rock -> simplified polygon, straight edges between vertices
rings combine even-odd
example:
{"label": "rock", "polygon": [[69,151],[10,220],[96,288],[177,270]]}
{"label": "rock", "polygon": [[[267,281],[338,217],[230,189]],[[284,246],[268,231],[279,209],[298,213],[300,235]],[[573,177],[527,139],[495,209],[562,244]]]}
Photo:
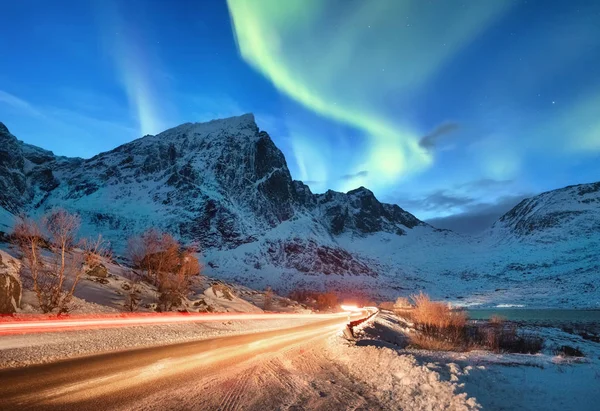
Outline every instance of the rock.
{"label": "rock", "polygon": [[20,262],[9,256],[0,252],[0,314],[14,314],[20,306],[21,301],[22,289],[18,274],[20,267]]}
{"label": "rock", "polygon": [[87,275],[95,277],[104,278],[108,277],[108,273],[107,269],[103,264],[99,264],[86,272]]}

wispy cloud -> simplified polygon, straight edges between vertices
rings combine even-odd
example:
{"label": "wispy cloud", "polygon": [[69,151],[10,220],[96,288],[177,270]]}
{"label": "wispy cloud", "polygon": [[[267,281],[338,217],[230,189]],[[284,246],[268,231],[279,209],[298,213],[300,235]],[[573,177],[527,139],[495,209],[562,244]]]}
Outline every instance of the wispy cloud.
{"label": "wispy cloud", "polygon": [[34,107],[28,102],[14,95],[4,91],[0,90],[0,103],[6,104],[14,109],[24,112],[30,115],[40,117],[45,117],[42,113]]}
{"label": "wispy cloud", "polygon": [[471,180],[447,184],[445,188],[431,190],[419,195],[399,194],[395,196],[398,204],[421,218],[432,219],[475,212],[494,204],[504,203],[506,199],[516,198],[521,199],[532,191],[511,180],[498,180],[487,178]]}
{"label": "wispy cloud", "polygon": [[355,178],[367,177],[369,173],[367,170],[361,170],[361,171],[351,174],[346,174],[339,177],[340,179],[345,181],[352,180],[357,179]]}
{"label": "wispy cloud", "polygon": [[428,223],[438,228],[449,229],[460,233],[473,234],[479,233],[489,228],[504,214],[517,205],[521,201],[530,195],[515,195],[513,196],[504,196],[491,203],[485,203],[473,201],[465,211],[445,217],[429,219]]}
{"label": "wispy cloud", "polygon": [[439,143],[439,139],[444,136],[452,133],[459,129],[459,125],[456,123],[444,123],[439,126],[433,130],[430,134],[423,136],[419,141],[419,145],[424,148],[430,150],[434,149]]}

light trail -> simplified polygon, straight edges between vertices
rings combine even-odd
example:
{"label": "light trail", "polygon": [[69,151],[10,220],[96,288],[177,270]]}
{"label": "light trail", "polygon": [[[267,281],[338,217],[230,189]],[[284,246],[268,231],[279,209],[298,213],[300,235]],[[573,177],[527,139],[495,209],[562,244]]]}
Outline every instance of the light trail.
{"label": "light trail", "polygon": [[81,316],[43,317],[39,316],[21,317],[0,317],[0,335],[40,333],[61,331],[136,326],[204,322],[227,321],[307,319],[319,319],[336,318],[346,316],[346,312],[328,314],[264,313],[217,313],[213,314],[199,313],[137,313],[133,314]]}

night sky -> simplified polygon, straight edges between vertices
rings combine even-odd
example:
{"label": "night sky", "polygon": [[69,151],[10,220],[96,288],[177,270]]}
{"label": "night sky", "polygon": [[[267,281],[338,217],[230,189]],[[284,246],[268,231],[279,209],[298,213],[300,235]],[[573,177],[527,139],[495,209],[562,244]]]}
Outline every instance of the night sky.
{"label": "night sky", "polygon": [[227,1],[105,0],[21,0],[0,2],[0,118],[18,138],[62,155],[90,157],[146,134],[154,134],[181,123],[203,121],[251,112],[285,154],[293,177],[308,183],[314,192],[368,187],[383,201],[397,203],[420,218],[462,232],[479,232],[525,196],[568,185],[600,180],[600,0],[550,1],[473,0],[469,1],[382,0],[231,0]]}

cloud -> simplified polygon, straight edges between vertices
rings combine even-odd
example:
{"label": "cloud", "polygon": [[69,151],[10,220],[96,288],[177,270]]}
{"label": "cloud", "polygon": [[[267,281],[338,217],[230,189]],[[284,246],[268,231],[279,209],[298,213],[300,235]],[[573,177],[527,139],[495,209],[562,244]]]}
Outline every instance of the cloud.
{"label": "cloud", "polygon": [[451,215],[446,217],[436,218],[425,220],[436,228],[449,229],[456,232],[468,234],[477,234],[491,227],[494,222],[520,202],[523,199],[528,197],[528,195],[503,196],[493,203],[481,203],[474,201],[469,204],[467,211]]}
{"label": "cloud", "polygon": [[430,150],[434,149],[437,146],[439,138],[443,136],[451,133],[459,129],[459,125],[456,123],[444,123],[439,126],[431,133],[427,135],[422,137],[419,142],[419,145],[424,148]]}
{"label": "cloud", "polygon": [[34,116],[40,117],[44,117],[42,113],[34,107],[28,102],[18,97],[4,91],[0,90],[0,103],[4,103],[12,108],[28,114]]}
{"label": "cloud", "polygon": [[[390,186],[401,177],[422,171],[434,162],[431,153],[419,144],[420,134],[408,121],[390,112],[388,101],[389,95],[408,96],[435,76],[447,62],[511,7],[511,1],[495,2],[475,2],[466,10],[444,2],[424,3],[419,0],[408,1],[344,2],[341,9],[337,3],[318,0],[288,0],[283,7],[281,0],[264,0],[256,3],[243,0],[227,0],[238,48],[243,59],[272,82],[275,87],[297,102],[320,115],[356,129],[370,140],[364,161],[369,168],[368,185]],[[398,16],[403,16],[410,24],[398,25]]]}
{"label": "cloud", "polygon": [[401,206],[410,210],[416,210],[440,213],[446,212],[447,213],[458,208],[473,204],[477,201],[475,198],[455,193],[449,190],[443,189],[436,190],[421,198],[414,199],[407,199],[403,200]]}
{"label": "cloud", "polygon": [[483,178],[475,180],[452,184],[443,189],[436,189],[419,196],[398,195],[395,202],[422,219],[435,219],[458,215],[486,209],[492,204],[502,203],[513,198],[522,198],[530,192],[518,186],[511,180],[498,180]]}
{"label": "cloud", "polygon": [[357,178],[363,177],[367,177],[369,173],[367,170],[363,170],[353,174],[348,174],[340,176],[339,179],[342,180],[346,181],[353,180]]}
{"label": "cloud", "polygon": [[483,189],[487,190],[505,187],[514,183],[514,180],[509,179],[507,180],[496,180],[489,178],[483,178],[477,180],[461,183],[454,185],[454,189],[475,190],[479,190]]}
{"label": "cloud", "polygon": [[432,191],[421,197],[401,200],[398,204],[435,227],[448,229],[458,232],[471,234],[480,232],[489,227],[502,215],[508,211],[524,198],[532,196],[530,191],[517,187],[514,180],[496,180],[488,178],[482,178],[474,180],[453,184],[447,188]]}

